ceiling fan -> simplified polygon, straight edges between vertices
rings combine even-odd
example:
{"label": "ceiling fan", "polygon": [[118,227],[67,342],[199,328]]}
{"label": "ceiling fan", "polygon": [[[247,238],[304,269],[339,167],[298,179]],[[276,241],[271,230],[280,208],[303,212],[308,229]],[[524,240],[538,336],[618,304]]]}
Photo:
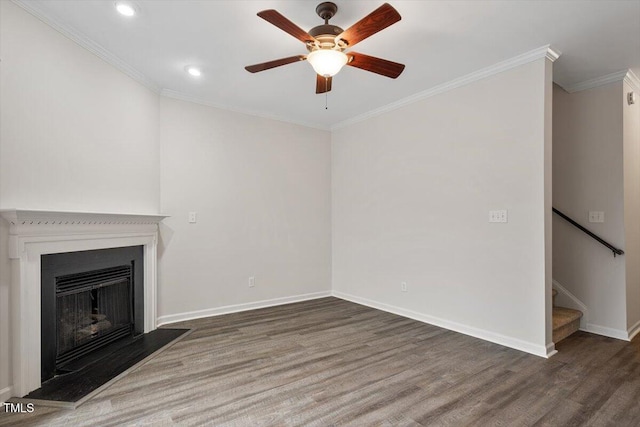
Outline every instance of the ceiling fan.
{"label": "ceiling fan", "polygon": [[315,27],[306,32],[274,9],[261,11],[257,15],[306,44],[309,53],[305,55],[298,55],[244,67],[247,71],[254,73],[300,61],[307,60],[312,66],[317,74],[316,81],[316,94],[324,93],[331,90],[333,76],[339,72],[344,65],[351,66],[392,78],[397,78],[404,69],[406,65],[386,60],[351,51],[345,51],[365,39],[399,21],[401,17],[397,10],[387,3],[384,4],[345,30],[335,25],[329,24],[329,20],[335,15],[338,9],[336,4],[329,2],[322,2],[316,8],[316,13],[324,20],[324,24]]}

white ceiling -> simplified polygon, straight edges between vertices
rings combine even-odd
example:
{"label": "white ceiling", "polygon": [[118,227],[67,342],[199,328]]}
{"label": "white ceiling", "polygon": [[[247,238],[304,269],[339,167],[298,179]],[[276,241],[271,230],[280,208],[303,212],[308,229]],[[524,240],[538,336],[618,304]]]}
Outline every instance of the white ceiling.
{"label": "white ceiling", "polygon": [[[152,85],[217,106],[326,128],[454,79],[545,45],[550,45],[563,54],[554,64],[554,80],[564,87],[631,68],[640,76],[640,0],[609,1],[389,1],[402,15],[401,21],[358,44],[356,51],[406,64],[405,72],[395,80],[346,66],[333,80],[333,89],[328,96],[329,109],[325,111],[325,95],[315,95],[315,75],[309,64],[300,62],[255,74],[246,72],[243,66],[279,58],[306,53],[305,45],[255,15],[261,10],[274,8],[305,30],[322,23],[314,9],[321,0],[259,0],[251,1],[133,0],[140,12],[133,18],[125,18],[115,11],[113,0],[22,0],[17,2],[49,22],[97,45],[137,72]],[[330,22],[345,29],[381,5],[383,1],[334,0],[340,10]],[[203,77],[194,80],[183,71],[186,64],[202,67]]]}

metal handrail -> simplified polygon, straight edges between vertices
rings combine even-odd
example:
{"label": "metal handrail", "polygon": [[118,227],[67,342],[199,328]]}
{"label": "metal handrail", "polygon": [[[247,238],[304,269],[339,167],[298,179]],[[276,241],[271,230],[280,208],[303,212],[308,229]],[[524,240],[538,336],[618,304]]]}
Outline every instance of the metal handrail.
{"label": "metal handrail", "polygon": [[605,246],[613,252],[614,258],[618,255],[624,255],[624,251],[612,245],[592,232],[587,229],[572,219],[555,208],[552,208],[553,212],[558,215],[562,218],[594,239],[600,243]]}

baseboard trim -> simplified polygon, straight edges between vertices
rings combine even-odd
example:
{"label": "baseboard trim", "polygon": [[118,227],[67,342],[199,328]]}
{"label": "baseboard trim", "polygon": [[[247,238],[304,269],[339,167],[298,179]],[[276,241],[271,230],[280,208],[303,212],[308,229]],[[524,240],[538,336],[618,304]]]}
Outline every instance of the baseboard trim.
{"label": "baseboard trim", "polygon": [[159,316],[157,320],[157,326],[160,326],[177,322],[222,315],[251,310],[276,306],[310,300],[332,296],[331,290],[319,292],[304,294],[288,297],[278,298],[247,303],[219,307],[168,315]]}
{"label": "baseboard trim", "polygon": [[639,332],[640,334],[640,321],[637,321],[628,331],[628,340],[631,341]]}
{"label": "baseboard trim", "polygon": [[557,281],[553,279],[553,287],[571,300],[574,306],[567,307],[583,311],[583,315],[581,322],[580,330],[583,331],[626,341],[631,341],[640,331],[640,320],[627,331],[611,328],[589,323],[589,311],[586,305]]}
{"label": "baseboard trim", "polygon": [[391,313],[443,328],[508,347],[542,357],[546,358],[556,353],[549,354],[547,346],[539,345],[500,334],[432,316],[368,299],[345,293],[338,291],[331,292],[335,297]]}
{"label": "baseboard trim", "polygon": [[581,326],[580,330],[591,333],[608,337],[622,340],[626,341],[630,341],[629,334],[627,331],[610,328],[588,323],[583,329]]}
{"label": "baseboard trim", "polygon": [[551,343],[547,345],[546,348],[547,354],[546,352],[546,357],[549,358],[558,353],[558,352],[555,348],[555,343]]}
{"label": "baseboard trim", "polygon": [[4,403],[5,402],[11,398],[13,393],[13,386],[9,386],[2,389],[0,389],[0,402]]}
{"label": "baseboard trim", "polygon": [[581,311],[583,314],[580,324],[581,324],[581,328],[586,327],[589,323],[589,311],[586,305],[572,293],[564,287],[564,286],[554,279],[552,282],[553,284],[553,288],[571,300],[574,306],[566,307]]}

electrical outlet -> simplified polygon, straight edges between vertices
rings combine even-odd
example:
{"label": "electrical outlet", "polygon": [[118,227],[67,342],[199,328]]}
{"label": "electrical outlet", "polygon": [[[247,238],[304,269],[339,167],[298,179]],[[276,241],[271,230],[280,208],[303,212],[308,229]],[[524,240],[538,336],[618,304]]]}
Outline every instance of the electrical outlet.
{"label": "electrical outlet", "polygon": [[197,221],[197,213],[195,212],[189,212],[188,217],[188,222],[191,223],[196,223]]}
{"label": "electrical outlet", "polygon": [[255,286],[255,278],[254,276],[250,276],[248,280],[248,284],[249,288],[251,288]]}
{"label": "electrical outlet", "polygon": [[401,282],[401,291],[403,292],[407,292],[408,290],[407,286],[407,282]]}
{"label": "electrical outlet", "polygon": [[589,211],[589,222],[592,223],[604,223],[604,212],[600,211]]}
{"label": "electrical outlet", "polygon": [[489,211],[489,222],[492,223],[507,223],[508,221],[508,215],[507,210],[491,210],[493,211]]}

